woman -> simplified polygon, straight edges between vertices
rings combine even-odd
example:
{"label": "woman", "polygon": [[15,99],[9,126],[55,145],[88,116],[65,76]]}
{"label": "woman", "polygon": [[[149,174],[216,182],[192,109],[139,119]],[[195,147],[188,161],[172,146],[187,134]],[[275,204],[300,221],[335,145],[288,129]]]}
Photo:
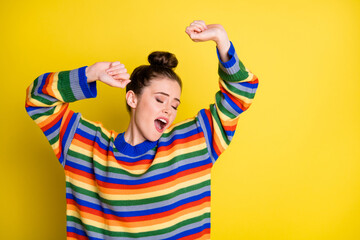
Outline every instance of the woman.
{"label": "woman", "polygon": [[[215,41],[219,60],[220,91],[215,96],[216,103],[210,105],[209,109],[202,109],[194,118],[172,125],[180,102],[181,80],[171,69],[177,65],[176,56],[165,52],[155,52],[149,55],[150,66],[141,66],[134,70],[130,78],[124,65],[119,62],[100,62],[90,66],[68,71],[44,74],[38,77],[27,90],[26,110],[44,132],[65,171],[66,181],[67,216],[67,239],[210,239],[210,178],[211,168],[219,156],[229,144],[233,136],[239,114],[250,106],[258,84],[257,78],[245,68],[238,58],[224,28],[219,24],[206,25],[204,21],[195,21],[186,28],[186,32],[193,41]],[[106,129],[100,123],[90,121],[68,109],[69,102],[87,98],[96,97],[96,80],[115,87],[126,88],[126,99],[130,115],[130,122],[126,131],[120,134]]]}

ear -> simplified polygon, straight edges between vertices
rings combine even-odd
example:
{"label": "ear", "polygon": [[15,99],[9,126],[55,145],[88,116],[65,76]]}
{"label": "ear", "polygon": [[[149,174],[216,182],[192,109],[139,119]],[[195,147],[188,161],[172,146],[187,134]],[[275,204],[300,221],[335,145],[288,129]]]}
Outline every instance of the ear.
{"label": "ear", "polygon": [[138,100],[136,94],[131,90],[129,90],[126,94],[126,100],[128,105],[132,108],[136,108]]}

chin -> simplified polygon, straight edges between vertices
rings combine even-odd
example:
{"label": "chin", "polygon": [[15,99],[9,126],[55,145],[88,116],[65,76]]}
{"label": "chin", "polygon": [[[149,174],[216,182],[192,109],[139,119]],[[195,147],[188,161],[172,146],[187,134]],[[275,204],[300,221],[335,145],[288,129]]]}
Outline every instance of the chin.
{"label": "chin", "polygon": [[150,136],[146,136],[146,138],[148,141],[152,141],[153,142],[159,140],[162,134],[156,133],[157,134],[153,134]]}

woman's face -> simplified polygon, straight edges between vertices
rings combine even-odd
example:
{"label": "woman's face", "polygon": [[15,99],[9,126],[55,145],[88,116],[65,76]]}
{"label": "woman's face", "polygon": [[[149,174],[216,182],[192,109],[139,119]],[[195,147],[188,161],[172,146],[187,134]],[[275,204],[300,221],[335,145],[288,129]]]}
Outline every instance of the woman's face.
{"label": "woman's face", "polygon": [[162,134],[173,122],[176,116],[178,107],[180,103],[181,88],[177,81],[166,78],[157,78],[151,80],[149,85],[144,88],[140,96],[136,96],[136,107],[132,109],[132,121],[134,124],[134,133],[144,140],[155,141],[159,139]]}

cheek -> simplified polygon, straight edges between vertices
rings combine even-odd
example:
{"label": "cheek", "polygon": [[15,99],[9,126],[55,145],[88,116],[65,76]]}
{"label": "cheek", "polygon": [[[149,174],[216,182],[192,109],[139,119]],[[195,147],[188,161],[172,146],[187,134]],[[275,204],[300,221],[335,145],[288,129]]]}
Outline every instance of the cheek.
{"label": "cheek", "polygon": [[155,104],[150,101],[146,101],[142,103],[140,109],[139,107],[139,111],[141,111],[141,115],[146,119],[148,118],[152,118],[153,116],[157,111],[156,104]]}

